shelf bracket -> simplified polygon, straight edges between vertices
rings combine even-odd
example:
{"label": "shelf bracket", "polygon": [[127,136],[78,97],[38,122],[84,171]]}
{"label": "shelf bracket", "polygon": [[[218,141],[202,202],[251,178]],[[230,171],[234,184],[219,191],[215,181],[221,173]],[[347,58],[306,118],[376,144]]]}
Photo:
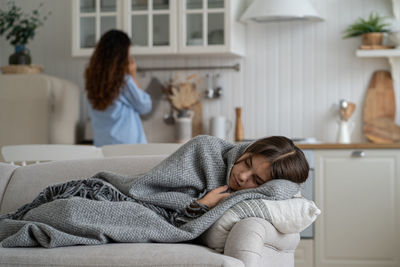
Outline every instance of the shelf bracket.
{"label": "shelf bracket", "polygon": [[[400,57],[390,57],[388,58],[391,68],[391,73],[393,81],[394,88],[395,94],[395,100],[399,100],[400,100]],[[400,125],[400,102],[396,101],[396,106],[395,121],[397,125]]]}
{"label": "shelf bracket", "polygon": [[393,14],[397,21],[398,20],[400,19],[400,1],[398,0],[392,0],[392,8]]}
{"label": "shelf bracket", "polygon": [[[400,57],[390,57],[388,58],[391,68],[391,72],[394,85],[395,95],[395,99],[400,99]],[[400,0],[392,0],[392,8],[393,14],[397,22],[400,23]],[[396,103],[396,112],[395,121],[397,125],[400,125],[400,103]]]}

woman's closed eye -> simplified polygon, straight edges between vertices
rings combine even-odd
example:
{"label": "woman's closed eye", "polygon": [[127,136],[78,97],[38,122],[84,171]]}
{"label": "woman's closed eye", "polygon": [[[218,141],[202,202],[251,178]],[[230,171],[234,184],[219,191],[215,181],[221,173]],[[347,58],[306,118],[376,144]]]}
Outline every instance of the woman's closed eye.
{"label": "woman's closed eye", "polygon": [[[259,185],[258,186],[263,184],[264,182],[258,175],[254,174],[252,177],[255,184]],[[245,164],[248,169],[250,169],[252,166],[252,159],[253,158],[249,157],[245,160]]]}
{"label": "woman's closed eye", "polygon": [[251,166],[251,162],[252,164],[251,159],[249,156],[245,161],[245,164],[247,168],[250,168]]}
{"label": "woman's closed eye", "polygon": [[256,175],[254,175],[253,178],[255,182],[258,186],[263,184],[264,182],[261,178]]}

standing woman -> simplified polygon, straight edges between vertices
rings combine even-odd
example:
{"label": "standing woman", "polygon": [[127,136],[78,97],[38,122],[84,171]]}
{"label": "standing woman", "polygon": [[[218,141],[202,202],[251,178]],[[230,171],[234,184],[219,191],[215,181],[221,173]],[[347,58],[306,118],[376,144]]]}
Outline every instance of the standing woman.
{"label": "standing woman", "polygon": [[89,110],[91,118],[94,135],[94,146],[100,146],[114,144],[122,144],[147,143],[147,141],[139,115],[148,113],[152,107],[152,102],[150,96],[144,90],[140,89],[136,77],[136,64],[134,60],[130,55],[130,51],[131,41],[127,34],[118,30],[110,30],[103,35],[97,45],[85,73],[85,87],[89,103]]}

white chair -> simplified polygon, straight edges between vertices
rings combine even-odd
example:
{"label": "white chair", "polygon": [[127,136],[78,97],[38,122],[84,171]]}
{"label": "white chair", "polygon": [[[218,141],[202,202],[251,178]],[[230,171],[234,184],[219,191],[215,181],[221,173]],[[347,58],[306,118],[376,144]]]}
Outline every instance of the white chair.
{"label": "white chair", "polygon": [[79,122],[79,113],[80,91],[79,87],[73,82],[47,75],[39,74],[2,74],[0,77],[0,146],[26,144],[75,144],[77,141],[77,133]]}
{"label": "white chair", "polygon": [[6,162],[10,162],[11,164],[20,163],[24,166],[29,162],[39,163],[45,161],[68,160],[76,159],[99,158],[103,158],[103,154],[101,148],[93,146],[87,145],[69,145],[47,144],[41,144],[39,145],[18,145],[4,146],[1,151],[3,157]]}
{"label": "white chair", "polygon": [[167,155],[171,154],[177,150],[182,144],[174,143],[150,143],[146,144],[128,144],[106,145],[101,147],[104,157],[124,156],[135,155]]}

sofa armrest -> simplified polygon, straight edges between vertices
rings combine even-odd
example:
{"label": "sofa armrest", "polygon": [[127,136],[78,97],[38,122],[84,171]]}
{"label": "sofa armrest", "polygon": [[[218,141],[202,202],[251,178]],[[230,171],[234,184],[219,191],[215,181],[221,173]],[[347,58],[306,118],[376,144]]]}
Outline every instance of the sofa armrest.
{"label": "sofa armrest", "polygon": [[19,167],[18,166],[4,163],[2,162],[0,162],[0,207],[3,197],[4,193],[11,177],[15,169]]}
{"label": "sofa armrest", "polygon": [[224,253],[226,255],[234,257],[240,260],[248,267],[262,266],[262,260],[265,247],[276,251],[289,253],[293,254],[300,240],[300,234],[283,234],[277,231],[273,225],[267,221],[260,218],[250,217],[237,222],[233,227],[228,236],[225,244]]}

